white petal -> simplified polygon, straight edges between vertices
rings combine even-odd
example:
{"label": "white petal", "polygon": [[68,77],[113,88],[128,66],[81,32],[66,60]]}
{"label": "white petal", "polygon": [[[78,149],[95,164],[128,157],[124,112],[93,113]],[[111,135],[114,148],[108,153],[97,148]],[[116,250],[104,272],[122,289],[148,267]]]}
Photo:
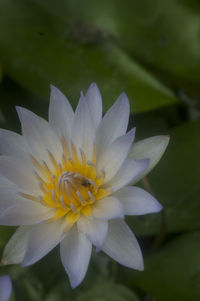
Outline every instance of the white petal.
{"label": "white petal", "polygon": [[104,244],[102,250],[111,257],[118,262],[123,265],[137,270],[143,270],[143,260],[141,251],[138,243],[134,235],[130,229],[124,221],[119,219],[111,220],[109,223],[108,235],[107,236]]}
{"label": "white petal", "polygon": [[34,192],[39,192],[39,186],[34,176],[33,171],[30,164],[25,161],[21,159],[8,156],[0,156],[0,172],[1,174],[12,182],[16,184],[23,189],[27,191]]}
{"label": "white petal", "polygon": [[33,201],[28,201],[24,200],[24,201],[19,202],[16,204],[7,208],[0,213],[0,225],[18,226],[19,225],[31,225],[39,223],[53,217],[55,215],[55,211],[40,204]]}
{"label": "white petal", "polygon": [[20,135],[14,132],[8,130],[0,129],[0,153],[2,153],[4,155],[21,158],[24,160],[24,159],[28,159],[29,161],[29,155],[27,154],[31,151],[30,150],[23,136]]}
{"label": "white petal", "polygon": [[92,154],[94,142],[95,135],[95,131],[93,123],[90,114],[89,109],[84,96],[82,95],[80,98],[77,108],[76,107],[74,122],[72,132],[72,140],[78,150],[81,149],[85,152],[87,159],[90,160]]}
{"label": "white petal", "polygon": [[113,197],[107,197],[100,200],[96,201],[93,207],[92,215],[96,218],[99,219],[108,219],[119,218],[123,218],[124,214],[123,208],[121,203],[117,198]]}
{"label": "white petal", "polygon": [[87,271],[89,262],[90,260],[92,248],[92,244],[91,243],[86,237],[83,233],[79,232],[76,227],[73,227],[66,235],[60,246],[61,260],[64,267],[69,277],[70,282],[72,287],[73,288],[77,287],[82,281],[84,278]]}
{"label": "white petal", "polygon": [[18,264],[22,262],[27,248],[27,245],[30,232],[33,227],[34,226],[20,226],[16,231],[9,240],[4,249],[2,258],[1,263],[5,265],[10,264]]}
{"label": "white petal", "polygon": [[0,189],[5,188],[3,187],[10,189],[8,188],[13,188],[13,190],[19,189],[18,188],[18,186],[12,182],[7,178],[0,174]]}
{"label": "white petal", "polygon": [[53,154],[58,162],[61,158],[62,150],[60,141],[57,135],[50,126],[48,122],[38,116],[25,108],[17,107],[17,111],[21,122],[23,134],[25,137],[30,147],[33,154],[37,159],[44,160],[49,162],[47,149]]}
{"label": "white petal", "polygon": [[108,225],[107,221],[94,219],[94,218],[91,220],[83,216],[78,220],[77,224],[79,231],[80,231],[86,235],[86,236],[91,242],[93,244],[97,247],[98,250],[100,250],[102,246],[106,236],[107,235]]}
{"label": "white petal", "polygon": [[61,91],[52,85],[51,86],[51,92],[49,110],[49,122],[50,124],[62,138],[63,135],[67,141],[69,141],[71,137],[71,133],[73,122],[74,117],[74,113],[72,108],[68,100]]}
{"label": "white petal", "polygon": [[95,83],[92,83],[89,88],[86,94],[86,100],[92,117],[93,123],[96,129],[99,125],[101,121],[102,117],[102,99],[101,94],[98,87]]}
{"label": "white petal", "polygon": [[14,188],[11,186],[7,185],[6,187],[1,185],[1,181],[0,184],[0,216],[3,211],[4,210],[12,206],[17,204],[18,203],[23,203],[27,201],[24,199],[19,195],[18,194],[19,188],[17,191],[17,186],[14,186]]}
{"label": "white petal", "polygon": [[98,160],[97,165],[98,170],[102,170],[102,168],[105,172],[105,178],[104,183],[106,183],[115,175],[122,165],[128,154],[131,146],[133,142],[135,135],[135,129],[133,129],[125,135],[121,136],[114,141],[106,150],[100,157]]}
{"label": "white petal", "polygon": [[138,187],[134,187],[130,186],[129,187],[125,187],[121,189],[114,194],[122,203],[124,210],[124,214],[127,215],[141,215],[150,213],[159,212],[162,208],[161,204],[150,194],[144,190]]}
{"label": "white petal", "polygon": [[136,160],[145,159],[147,158],[150,159],[150,163],[148,168],[142,173],[138,179],[139,180],[142,178],[152,170],[154,166],[158,163],[166,149],[167,146],[169,142],[169,136],[154,136],[156,137],[151,137],[140,141],[135,143],[134,143],[129,155],[132,158]]}
{"label": "white petal", "polygon": [[36,262],[46,255],[48,253],[64,238],[64,234],[63,232],[64,228],[61,221],[59,219],[59,221],[46,224],[41,224],[34,226],[29,236],[29,238],[27,248],[24,259],[22,265],[23,266],[28,266]]}
{"label": "white petal", "polygon": [[5,276],[0,277],[0,300],[3,301],[8,301],[10,297],[12,290],[12,285],[11,280],[9,275],[5,275]]}
{"label": "white petal", "polygon": [[118,190],[124,186],[129,184],[130,182],[134,182],[134,184],[139,177],[141,173],[143,173],[146,168],[148,168],[149,162],[149,160],[148,159],[136,161],[132,159],[127,159],[114,177],[108,182],[106,184],[104,187],[104,188],[113,189],[111,190],[116,191]]}
{"label": "white petal", "polygon": [[97,147],[99,154],[100,154],[105,151],[106,148],[117,138],[125,134],[127,129],[129,117],[129,113],[130,109],[129,102],[125,93],[122,93],[112,107],[108,110],[103,119],[100,125],[99,129],[97,133]]}

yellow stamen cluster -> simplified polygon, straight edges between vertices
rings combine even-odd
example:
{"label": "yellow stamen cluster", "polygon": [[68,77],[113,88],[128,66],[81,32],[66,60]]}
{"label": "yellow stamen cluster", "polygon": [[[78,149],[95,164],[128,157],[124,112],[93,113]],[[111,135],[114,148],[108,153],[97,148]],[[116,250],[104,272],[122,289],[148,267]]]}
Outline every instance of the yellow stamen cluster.
{"label": "yellow stamen cluster", "polygon": [[96,162],[96,145],[94,145],[93,150],[92,160],[88,162],[84,152],[80,149],[78,153],[75,145],[71,144],[69,149],[65,139],[61,138],[63,153],[61,162],[57,162],[52,153],[48,151],[48,156],[51,163],[48,165],[44,160],[42,164],[35,158],[31,154],[31,159],[36,169],[34,174],[39,184],[41,192],[41,195],[36,197],[25,193],[21,193],[22,196],[28,199],[39,202],[44,206],[55,209],[55,215],[47,222],[51,222],[63,217],[66,218],[67,225],[67,229],[71,227],[76,222],[80,216],[82,214],[88,217],[92,217],[92,207],[96,200],[98,200],[110,194],[108,190],[103,189],[102,185],[104,181],[104,172],[97,173]]}

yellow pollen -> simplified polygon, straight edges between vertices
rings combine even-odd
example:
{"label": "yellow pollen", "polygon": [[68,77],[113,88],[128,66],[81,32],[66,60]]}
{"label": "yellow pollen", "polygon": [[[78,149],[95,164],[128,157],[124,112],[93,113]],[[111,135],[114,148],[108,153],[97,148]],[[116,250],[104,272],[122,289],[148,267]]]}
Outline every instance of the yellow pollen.
{"label": "yellow pollen", "polygon": [[112,192],[102,188],[105,175],[104,171],[98,173],[96,167],[96,158],[97,156],[96,145],[94,145],[91,159],[89,161],[82,149],[76,149],[75,144],[68,145],[65,138],[61,138],[61,142],[63,151],[61,162],[58,162],[52,153],[47,150],[49,160],[50,164],[47,164],[44,160],[41,164],[36,158],[31,155],[30,157],[35,168],[34,174],[40,188],[41,195],[37,196],[33,196],[25,193],[20,193],[22,197],[38,202],[47,207],[55,209],[55,215],[46,222],[52,222],[61,218],[66,218],[66,231],[70,229],[74,223],[78,220],[81,215],[92,218],[92,209],[94,202],[110,194]]}

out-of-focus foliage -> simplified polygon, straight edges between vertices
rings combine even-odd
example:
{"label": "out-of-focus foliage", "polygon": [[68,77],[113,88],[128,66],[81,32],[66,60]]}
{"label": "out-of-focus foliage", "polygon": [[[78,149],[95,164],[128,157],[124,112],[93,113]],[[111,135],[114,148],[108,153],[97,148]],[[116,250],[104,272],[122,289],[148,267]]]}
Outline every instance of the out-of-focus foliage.
{"label": "out-of-focus foliage", "polygon": [[[96,284],[87,290],[83,291],[81,294],[77,295],[74,300],[77,301],[86,301],[90,300],[95,301],[108,301],[112,300],[121,301],[139,301],[139,300],[136,296],[131,290],[126,287],[112,281],[108,279],[106,279],[101,282]],[[63,295],[65,294],[64,289],[65,283],[62,283],[62,285],[60,285],[53,291],[54,292],[49,294],[45,300],[46,301],[62,301],[64,300]]]}
{"label": "out-of-focus foliage", "polygon": [[[106,96],[105,108],[112,103],[114,98],[116,97],[124,90],[129,94],[133,111],[142,111],[151,109],[168,104],[174,103],[176,99],[172,91],[167,88],[156,78],[137,63],[124,48],[119,46],[114,36],[105,29],[95,25],[89,25],[80,16],[80,21],[73,11],[82,3],[63,1],[57,7],[54,2],[50,3],[47,1],[42,2],[21,0],[20,1],[6,0],[2,0],[0,4],[1,17],[0,20],[0,54],[3,65],[9,75],[19,83],[40,95],[48,97],[49,91],[48,86],[53,83],[73,99],[78,97],[77,91],[86,87],[93,81],[98,82]],[[58,8],[60,8],[65,14],[61,16]]]}
{"label": "out-of-focus foliage", "polygon": [[139,286],[160,300],[167,301],[179,301],[200,300],[200,265],[199,260],[200,238],[200,232],[193,232],[195,233],[181,235],[175,238],[164,246],[161,250],[149,256],[146,262],[146,267],[144,272],[136,275],[134,280],[139,284]]}
{"label": "out-of-focus foliage", "polygon": [[[137,217],[129,217],[128,222],[140,240],[145,260],[145,271],[139,273],[119,266],[102,253],[93,253],[92,261],[85,280],[77,289],[72,290],[59,258],[57,248],[35,265],[23,269],[19,266],[0,266],[0,275],[10,273],[13,283],[13,301],[69,301],[111,301],[186,301],[200,299],[199,273],[200,269],[200,120],[200,2],[196,0],[108,0],[95,1],[87,0],[61,0],[56,2],[52,0],[0,0],[0,127],[20,131],[14,106],[21,105],[31,109],[40,115],[46,117],[49,95],[49,85],[54,84],[66,94],[74,106],[78,102],[80,89],[86,90],[91,81],[96,81],[102,91],[105,111],[110,106],[118,95],[123,91],[127,93],[131,103],[131,115],[130,126],[137,126],[136,140],[152,135],[171,134],[170,144],[162,160],[148,176],[139,184],[152,193],[163,204],[163,210],[160,214]],[[5,245],[15,228],[0,226],[0,253]]]}

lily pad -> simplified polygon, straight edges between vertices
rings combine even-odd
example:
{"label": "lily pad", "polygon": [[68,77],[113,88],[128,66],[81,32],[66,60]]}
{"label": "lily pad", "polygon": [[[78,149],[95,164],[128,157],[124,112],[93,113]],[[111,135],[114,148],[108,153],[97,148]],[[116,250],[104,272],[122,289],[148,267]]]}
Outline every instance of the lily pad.
{"label": "lily pad", "polygon": [[31,91],[39,95],[48,99],[49,95],[49,85],[53,84],[62,90],[74,104],[78,101],[78,94],[81,89],[85,90],[91,82],[96,81],[103,93],[104,99],[104,109],[107,109],[121,92],[125,90],[129,96],[132,110],[138,112],[145,111],[175,103],[177,100],[174,94],[149,72],[142,67],[122,48],[103,29],[95,25],[88,25],[77,19],[68,2],[68,8],[66,11],[66,3],[62,1],[58,4],[59,11],[65,11],[65,17],[61,18],[56,7],[53,11],[49,3],[44,0],[45,5],[36,1],[24,0],[17,1],[7,0],[2,0],[0,4],[1,17],[0,22],[0,55],[3,67],[6,73],[13,79]]}
{"label": "lily pad", "polygon": [[[200,232],[194,232],[196,233],[187,234],[177,237],[168,243],[159,251],[147,257],[145,264],[145,269],[143,273],[131,272],[129,279],[138,284],[140,288],[141,288],[159,300],[166,301],[177,301],[200,300],[200,257],[199,253],[200,247]],[[121,274],[122,278],[123,274]]]}

